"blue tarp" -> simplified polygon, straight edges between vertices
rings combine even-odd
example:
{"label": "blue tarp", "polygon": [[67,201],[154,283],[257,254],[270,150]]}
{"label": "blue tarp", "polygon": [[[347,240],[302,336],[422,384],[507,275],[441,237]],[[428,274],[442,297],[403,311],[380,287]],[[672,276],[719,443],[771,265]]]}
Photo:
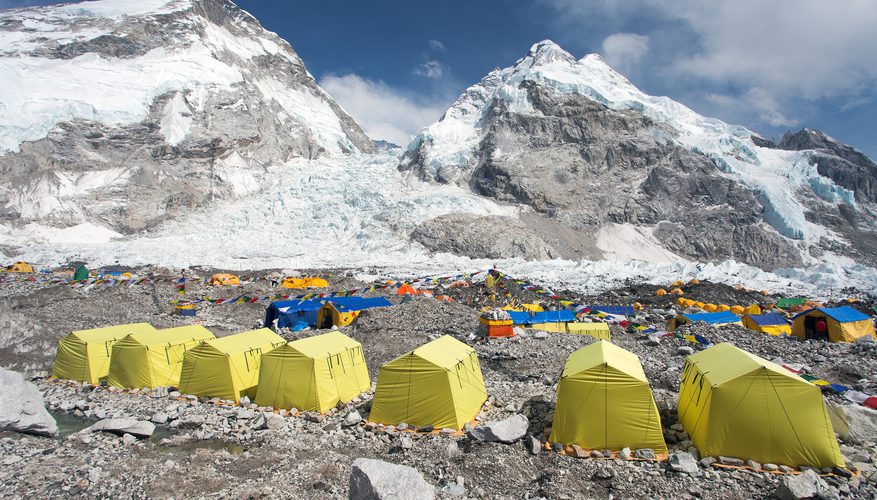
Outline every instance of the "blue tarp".
{"label": "blue tarp", "polygon": [[271,326],[274,320],[278,319],[278,327],[283,328],[294,328],[295,323],[300,322],[304,322],[312,326],[316,326],[317,316],[317,312],[323,305],[323,301],[313,300],[288,300],[273,302],[267,309],[263,326]]}
{"label": "blue tarp", "polygon": [[596,305],[592,306],[586,306],[591,309],[600,311],[609,314],[613,315],[634,316],[635,312],[633,306],[605,306]]}
{"label": "blue tarp", "polygon": [[788,325],[789,323],[787,319],[783,315],[776,313],[767,313],[762,315],[747,314],[748,317],[757,324],[761,326],[782,325]]}
{"label": "blue tarp", "polygon": [[575,322],[576,318],[575,313],[570,310],[560,310],[558,311],[528,312],[507,311],[511,317],[515,325],[523,325],[541,323]]}
{"label": "blue tarp", "polygon": [[317,323],[319,309],[327,302],[332,302],[339,311],[356,311],[380,307],[388,307],[393,304],[384,297],[369,298],[357,297],[336,297],[331,298],[304,300],[291,300],[274,302],[268,307],[263,325],[270,326],[276,318],[279,328],[290,328],[295,331],[303,329],[307,326],[314,327]]}
{"label": "blue tarp", "polygon": [[[819,311],[831,318],[841,323],[855,322],[865,320],[870,320],[871,317],[849,306],[840,306],[842,307],[828,308],[815,308]],[[795,316],[793,319],[813,311],[813,309],[810,309]]]}
{"label": "blue tarp", "polygon": [[737,322],[741,319],[730,311],[723,311],[721,312],[686,314],[681,315],[693,322],[701,321],[710,324],[720,324]]}

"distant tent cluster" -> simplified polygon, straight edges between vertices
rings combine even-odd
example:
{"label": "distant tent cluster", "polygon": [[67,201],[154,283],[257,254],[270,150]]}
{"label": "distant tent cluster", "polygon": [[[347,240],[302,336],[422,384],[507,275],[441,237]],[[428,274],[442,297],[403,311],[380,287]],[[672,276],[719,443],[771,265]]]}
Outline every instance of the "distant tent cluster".
{"label": "distant tent cluster", "polygon": [[565,309],[552,311],[535,311],[531,310],[519,311],[507,311],[513,325],[545,331],[562,333],[585,334],[600,339],[610,339],[610,332],[608,324],[601,322],[588,323],[579,321],[575,311]]}
{"label": "distant tent cluster", "polygon": [[11,273],[34,273],[35,271],[33,267],[28,263],[23,261],[19,261],[5,267],[5,271]]}

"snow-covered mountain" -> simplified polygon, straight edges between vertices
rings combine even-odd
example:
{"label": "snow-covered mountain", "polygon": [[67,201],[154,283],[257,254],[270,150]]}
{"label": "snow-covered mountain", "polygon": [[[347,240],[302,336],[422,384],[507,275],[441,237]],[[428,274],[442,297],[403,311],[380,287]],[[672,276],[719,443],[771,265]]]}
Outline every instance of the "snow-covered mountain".
{"label": "snow-covered mountain", "polygon": [[[430,182],[457,184],[499,201],[527,205],[533,210],[524,218],[532,236],[544,241],[553,255],[573,258],[619,256],[666,259],[670,255],[707,260],[733,259],[768,269],[809,264],[830,260],[850,263],[850,258],[873,266],[877,260],[877,166],[867,157],[819,132],[805,130],[774,144],[743,128],[705,117],[668,98],[645,95],[594,53],[577,59],[549,40],[538,43],[512,67],[495,70],[465,91],[437,123],[430,125],[410,143],[398,169]],[[492,230],[480,221],[455,219],[453,232],[469,234]],[[458,247],[414,233],[415,238],[434,250],[459,251]],[[447,229],[449,220],[437,220],[433,224]]]}
{"label": "snow-covered mountain", "polygon": [[133,233],[195,208],[256,193],[264,187],[267,168],[297,158],[315,158],[373,151],[374,145],[355,122],[318,86],[288,42],[262,28],[257,20],[227,0],[104,0],[48,7],[7,10],[0,13],[0,222],[19,225],[37,222],[58,227],[84,225],[101,226],[123,233]]}

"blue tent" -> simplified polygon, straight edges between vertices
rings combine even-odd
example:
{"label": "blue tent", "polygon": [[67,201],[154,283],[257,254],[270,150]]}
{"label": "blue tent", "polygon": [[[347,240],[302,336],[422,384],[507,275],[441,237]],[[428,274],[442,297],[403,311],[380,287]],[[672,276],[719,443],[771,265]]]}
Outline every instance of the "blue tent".
{"label": "blue tent", "polygon": [[686,318],[691,322],[696,322],[701,321],[710,324],[723,324],[740,322],[740,318],[736,315],[729,311],[723,311],[721,312],[686,314],[680,315]]}
{"label": "blue tent", "polygon": [[747,314],[746,316],[750,319],[757,324],[761,326],[784,325],[788,325],[789,321],[782,315],[777,313],[767,313],[762,315]]}
{"label": "blue tent", "polygon": [[613,315],[630,316],[635,316],[635,311],[633,306],[605,306],[595,305],[593,306],[586,306],[590,308],[590,309]]}
{"label": "blue tent", "polygon": [[524,325],[542,323],[573,322],[577,320],[574,312],[570,310],[560,310],[558,311],[528,312],[507,311],[511,317],[515,325]]}
{"label": "blue tent", "polygon": [[326,302],[332,302],[339,311],[356,311],[379,307],[388,307],[393,304],[384,297],[369,298],[357,297],[334,297],[330,298],[305,300],[290,300],[274,302],[268,307],[263,325],[270,326],[276,318],[279,328],[290,328],[296,331],[308,327],[315,327],[318,319],[318,312]]}
{"label": "blue tent", "polygon": [[[841,307],[829,308],[814,308],[829,317],[840,323],[854,322],[871,319],[869,316],[849,306],[839,306]],[[798,317],[806,314],[812,311],[812,309],[800,313],[793,317],[793,320]]]}

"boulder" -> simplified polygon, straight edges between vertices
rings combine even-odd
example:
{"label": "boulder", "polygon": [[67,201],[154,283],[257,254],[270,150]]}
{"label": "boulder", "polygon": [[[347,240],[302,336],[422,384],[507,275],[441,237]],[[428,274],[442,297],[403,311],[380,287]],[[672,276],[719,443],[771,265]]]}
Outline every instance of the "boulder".
{"label": "boulder", "polygon": [[420,473],[413,468],[373,459],[359,458],[353,461],[349,484],[348,498],[354,500],[386,500],[393,499],[406,500],[435,499],[435,491],[432,485],[426,482]]}
{"label": "boulder", "polygon": [[122,436],[127,433],[139,438],[147,438],[151,436],[155,430],[155,426],[152,422],[130,418],[112,418],[99,421],[85,430],[91,432],[100,431],[107,432]]}
{"label": "boulder", "polygon": [[649,448],[644,448],[642,449],[636,449],[634,453],[636,458],[639,459],[654,460],[656,457],[654,450]]}
{"label": "boulder", "polygon": [[778,486],[774,494],[779,500],[797,500],[815,498],[830,498],[837,495],[814,470],[808,470],[798,475],[791,475],[783,477]]}
{"label": "boulder", "polygon": [[362,419],[361,415],[357,410],[353,410],[345,416],[344,420],[342,424],[343,427],[351,427],[359,424]]}
{"label": "boulder", "polygon": [[499,442],[508,444],[516,441],[526,435],[529,424],[529,419],[525,416],[520,414],[516,414],[508,418],[500,421],[487,423],[470,430],[467,434],[471,439],[481,442]]}
{"label": "boulder", "polygon": [[835,432],[846,442],[854,444],[861,444],[867,442],[877,442],[877,411],[860,405],[839,405],[836,411],[829,412],[830,419]]}
{"label": "boulder", "polygon": [[525,447],[530,454],[535,455],[539,455],[542,450],[542,445],[539,439],[531,435],[524,440]]}
{"label": "boulder", "polygon": [[691,454],[686,452],[678,452],[671,455],[669,459],[669,466],[672,471],[683,473],[686,473],[692,476],[696,476],[700,474],[700,471],[697,462]]}
{"label": "boulder", "polygon": [[54,419],[46,410],[43,398],[36,386],[25,379],[20,373],[0,368],[0,430],[6,430],[45,436],[57,436],[58,428]]}

